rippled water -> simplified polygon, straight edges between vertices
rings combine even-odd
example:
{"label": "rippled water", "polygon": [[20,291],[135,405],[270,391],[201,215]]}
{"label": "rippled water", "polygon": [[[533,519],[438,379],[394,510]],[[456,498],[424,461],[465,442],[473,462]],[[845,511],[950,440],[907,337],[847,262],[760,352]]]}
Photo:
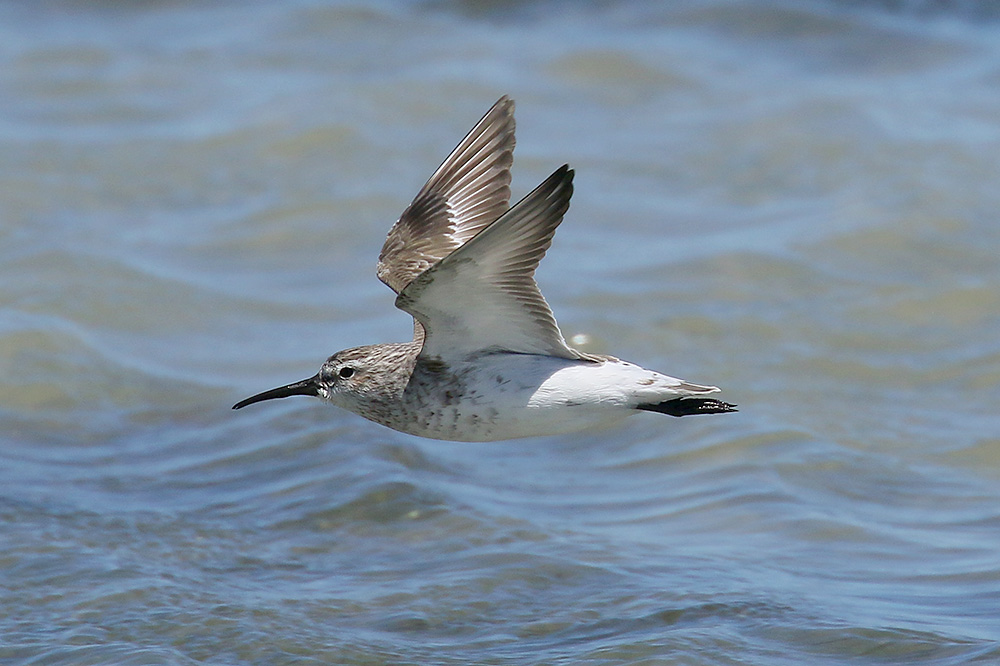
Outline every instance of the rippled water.
{"label": "rippled water", "polygon": [[[955,664],[1000,662],[1000,28],[992,3],[884,2],[322,3],[7,3],[0,16],[0,663],[19,664]],[[406,339],[410,324],[374,276],[374,260],[390,224],[456,140],[505,92],[519,102],[514,197],[520,197],[563,161],[577,168],[575,202],[538,276],[567,336],[586,334],[590,348],[724,389],[740,414],[679,420],[641,414],[617,430],[494,444],[454,444],[407,437],[310,400],[286,400],[235,413],[229,406],[252,392],[310,375],[330,352],[356,344]]]}

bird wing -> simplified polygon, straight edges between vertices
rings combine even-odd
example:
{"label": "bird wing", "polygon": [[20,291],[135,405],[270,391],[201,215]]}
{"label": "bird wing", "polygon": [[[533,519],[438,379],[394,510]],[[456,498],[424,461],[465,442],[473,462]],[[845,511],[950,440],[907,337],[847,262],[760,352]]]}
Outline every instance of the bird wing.
{"label": "bird wing", "polygon": [[472,238],[411,281],[397,296],[396,306],[412,315],[426,331],[421,357],[453,358],[484,350],[549,355],[572,359],[587,358],[568,346],[533,277],[536,268],[550,245],[554,233],[568,208],[572,190],[573,171],[564,165],[512,208]]}
{"label": "bird wing", "polygon": [[484,116],[437,169],[389,231],[379,257],[377,273],[380,280],[399,294],[416,277],[461,246],[508,210],[510,195],[510,175],[515,139],[514,102],[504,95]]}
{"label": "bird wing", "polygon": [[[380,254],[377,267],[378,278],[398,294],[420,274],[461,246],[508,209],[510,194],[510,170],[515,142],[514,101],[505,96],[499,99],[436,170],[390,230]],[[423,342],[424,331],[419,321],[414,318],[414,342]]]}

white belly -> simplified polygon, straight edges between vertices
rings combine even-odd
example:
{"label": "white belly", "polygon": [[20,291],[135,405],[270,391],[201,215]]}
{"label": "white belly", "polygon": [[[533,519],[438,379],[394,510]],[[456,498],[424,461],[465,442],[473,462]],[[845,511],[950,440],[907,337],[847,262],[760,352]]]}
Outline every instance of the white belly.
{"label": "white belly", "polygon": [[573,432],[608,426],[632,414],[639,403],[654,403],[684,395],[681,381],[626,362],[611,360],[599,363],[525,354],[493,354],[479,357],[468,365],[450,368],[462,387],[435,401],[428,391],[427,402],[437,402],[439,406],[433,410],[413,410],[405,421],[385,424],[403,431],[427,437],[465,441],[488,441]]}

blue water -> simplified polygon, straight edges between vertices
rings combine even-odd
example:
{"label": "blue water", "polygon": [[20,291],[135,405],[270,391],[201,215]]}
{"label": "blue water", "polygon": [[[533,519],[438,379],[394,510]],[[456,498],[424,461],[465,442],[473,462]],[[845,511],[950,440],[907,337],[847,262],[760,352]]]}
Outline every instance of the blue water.
{"label": "blue water", "polygon": [[[630,1],[608,3],[294,2],[280,3],[7,3],[0,14],[0,664],[116,664],[1000,664],[1000,133],[1000,26],[992,3]],[[408,339],[411,325],[373,271],[385,232],[441,159],[502,93],[519,103],[513,190],[517,199],[565,161],[577,169],[574,203],[537,277],[568,338],[664,372],[723,387],[739,414],[677,420],[645,413],[614,430],[492,444],[459,444],[410,438],[303,397],[231,411],[248,394],[313,374],[327,354],[358,344]]]}

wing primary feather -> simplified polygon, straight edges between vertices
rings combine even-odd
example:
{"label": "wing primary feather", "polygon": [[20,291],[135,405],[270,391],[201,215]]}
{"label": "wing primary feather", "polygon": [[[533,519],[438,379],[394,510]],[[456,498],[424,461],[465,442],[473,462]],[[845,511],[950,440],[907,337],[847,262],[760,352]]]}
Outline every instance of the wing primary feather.
{"label": "wing primary feather", "polygon": [[436,170],[390,230],[380,254],[377,270],[379,279],[399,293],[417,276],[461,246],[508,209],[510,194],[510,172],[515,141],[514,102],[504,95],[481,119]]}

